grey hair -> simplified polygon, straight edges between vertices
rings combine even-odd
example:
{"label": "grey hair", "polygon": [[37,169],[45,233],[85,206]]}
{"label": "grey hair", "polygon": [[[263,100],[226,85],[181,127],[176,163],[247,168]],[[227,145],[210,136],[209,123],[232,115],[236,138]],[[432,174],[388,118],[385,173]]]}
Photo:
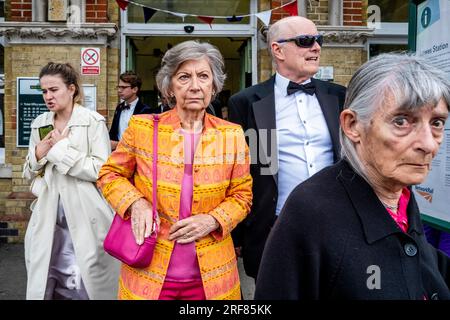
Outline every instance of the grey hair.
{"label": "grey hair", "polygon": [[269,55],[273,61],[272,48],[271,43],[274,41],[279,40],[279,39],[283,33],[282,30],[283,32],[282,24],[283,26],[284,21],[279,20],[269,27],[268,31],[267,32],[267,48]]}
{"label": "grey hair", "polygon": [[224,72],[224,62],[223,57],[218,48],[206,42],[200,42],[196,40],[189,40],[176,45],[167,51],[162,58],[161,67],[156,76],[156,80],[158,89],[167,100],[172,107],[176,103],[175,98],[170,96],[172,76],[176,73],[182,63],[191,60],[198,60],[203,58],[207,59],[212,71],[214,92],[212,99],[212,101],[222,89],[227,75]]}
{"label": "grey hair", "polygon": [[[423,58],[411,54],[401,53],[389,53],[380,55],[368,61],[358,69],[351,79],[347,89],[344,109],[349,109],[355,112],[358,121],[367,129],[375,112],[385,103],[394,101],[395,105],[402,109],[413,110],[431,105],[436,106],[441,99],[445,99],[448,109],[450,105],[450,83],[445,73],[436,68]],[[340,133],[341,157],[347,160],[356,172],[369,182],[366,173],[365,166],[359,158],[354,144],[344,133],[341,126]]]}

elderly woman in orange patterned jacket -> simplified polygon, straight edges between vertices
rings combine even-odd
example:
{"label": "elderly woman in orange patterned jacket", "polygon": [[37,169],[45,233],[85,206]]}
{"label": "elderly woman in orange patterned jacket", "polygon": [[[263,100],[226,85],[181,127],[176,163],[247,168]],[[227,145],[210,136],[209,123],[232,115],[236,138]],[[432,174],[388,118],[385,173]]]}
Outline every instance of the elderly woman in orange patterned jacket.
{"label": "elderly woman in orange patterned jacket", "polygon": [[[209,44],[195,41],[185,41],[168,50],[162,60],[162,66],[156,77],[158,88],[174,108],[160,115],[158,133],[157,207],[160,230],[157,236],[157,244],[150,266],[140,270],[123,264],[119,281],[119,299],[195,300],[212,299],[240,299],[240,284],[234,247],[230,234],[237,224],[245,218],[250,209],[252,197],[252,179],[249,173],[250,162],[247,144],[241,127],[210,115],[205,111],[213,97],[222,89],[225,78],[223,58],[217,48]],[[153,115],[148,115],[133,116],[118,146],[100,171],[98,184],[106,198],[119,215],[131,218],[133,231],[138,245],[152,233],[152,147]]]}

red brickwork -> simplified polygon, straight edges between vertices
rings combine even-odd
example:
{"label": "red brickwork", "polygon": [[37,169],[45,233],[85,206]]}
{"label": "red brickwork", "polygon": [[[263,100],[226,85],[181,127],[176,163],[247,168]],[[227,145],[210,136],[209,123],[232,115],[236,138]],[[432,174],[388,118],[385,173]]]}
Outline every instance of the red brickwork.
{"label": "red brickwork", "polygon": [[100,23],[107,22],[108,22],[108,13],[107,15],[108,7],[108,0],[86,0],[86,22]]}
{"label": "red brickwork", "polygon": [[[271,24],[285,17],[288,17],[290,14],[285,11],[282,8],[272,11],[271,20]],[[278,1],[274,0],[275,1],[271,1],[271,9],[279,7],[284,4],[291,2],[293,0],[282,0]]]}
{"label": "red brickwork", "polygon": [[363,1],[361,0],[343,0],[343,24],[349,26],[362,26],[364,22],[363,15]]}
{"label": "red brickwork", "polygon": [[32,0],[11,0],[9,3],[8,8],[10,12],[8,16],[9,20],[12,21],[22,21],[27,22],[32,20]]}

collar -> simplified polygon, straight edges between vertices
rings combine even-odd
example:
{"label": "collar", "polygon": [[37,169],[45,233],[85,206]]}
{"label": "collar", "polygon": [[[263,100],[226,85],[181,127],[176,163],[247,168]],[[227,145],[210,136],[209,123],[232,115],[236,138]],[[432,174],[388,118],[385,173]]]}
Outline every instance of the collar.
{"label": "collar", "polygon": [[[137,97],[136,99],[132,101],[129,105],[129,110],[134,110],[137,104],[138,104],[139,98]],[[124,100],[120,103],[124,103],[126,101]]]}
{"label": "collar", "polygon": [[130,103],[130,109],[134,109],[136,106],[139,100],[139,98],[136,98],[135,100]]}
{"label": "collar", "polygon": [[[275,80],[275,87],[283,93],[284,96],[287,96],[287,88],[289,84],[290,80],[277,72],[276,71]],[[311,82],[311,78],[308,79],[301,83],[303,85]]]}
{"label": "collar", "polygon": [[[338,164],[341,170],[338,179],[342,182],[353,205],[360,219],[366,239],[369,244],[393,234],[399,233],[403,233],[396,223],[391,217],[369,184],[353,170],[347,161],[341,160]],[[413,195],[411,192],[411,197],[407,209],[409,227],[407,234],[414,232],[422,235],[423,229],[420,220],[419,210]]]}
{"label": "collar", "polygon": [[[160,118],[161,124],[168,125],[172,128],[173,131],[178,132],[181,134],[181,120],[175,107],[170,110],[161,114],[160,113]],[[217,126],[217,118],[205,112],[205,114],[203,122],[203,128],[202,133],[209,129],[218,127]]]}

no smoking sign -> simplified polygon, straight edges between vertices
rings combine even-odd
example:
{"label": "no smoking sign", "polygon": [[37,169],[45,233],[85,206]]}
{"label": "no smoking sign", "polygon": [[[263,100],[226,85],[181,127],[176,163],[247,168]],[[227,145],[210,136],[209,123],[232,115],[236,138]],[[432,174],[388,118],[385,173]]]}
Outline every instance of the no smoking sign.
{"label": "no smoking sign", "polygon": [[99,75],[100,73],[100,49],[98,48],[81,48],[81,74],[84,75]]}

